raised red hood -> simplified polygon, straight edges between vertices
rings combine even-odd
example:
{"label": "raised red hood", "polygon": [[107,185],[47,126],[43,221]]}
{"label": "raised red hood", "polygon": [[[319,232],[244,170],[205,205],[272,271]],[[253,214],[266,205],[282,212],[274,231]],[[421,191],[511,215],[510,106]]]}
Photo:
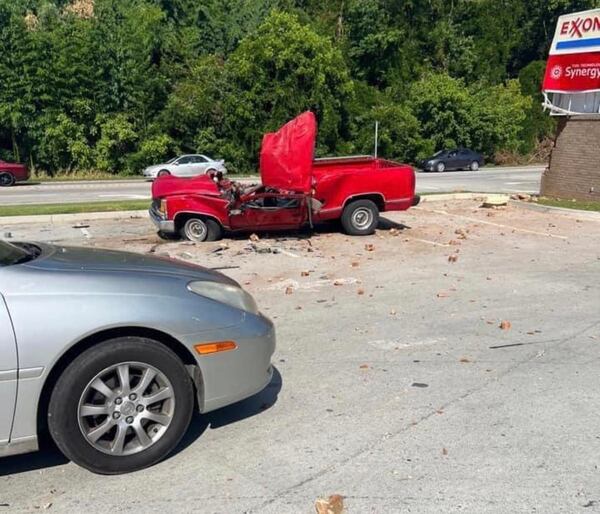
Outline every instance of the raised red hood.
{"label": "raised red hood", "polygon": [[167,196],[177,194],[200,194],[204,195],[221,196],[217,186],[210,176],[204,175],[193,178],[181,178],[168,176],[157,178],[152,185],[152,195],[153,199],[161,198]]}
{"label": "raised red hood", "polygon": [[262,182],[265,186],[281,190],[300,192],[308,194],[311,189],[312,172],[317,126],[315,116],[312,112],[305,112],[289,122],[276,132],[266,134],[263,138],[260,156],[260,169]]}

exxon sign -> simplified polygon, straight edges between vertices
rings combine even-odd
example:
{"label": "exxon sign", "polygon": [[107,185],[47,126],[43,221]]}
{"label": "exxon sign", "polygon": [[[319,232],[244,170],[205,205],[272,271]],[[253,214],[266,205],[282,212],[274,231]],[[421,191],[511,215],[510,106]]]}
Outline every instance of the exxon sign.
{"label": "exxon sign", "polygon": [[545,105],[555,114],[597,114],[599,109],[600,93],[600,9],[567,15],[559,18],[547,65],[543,87],[545,95]]}
{"label": "exxon sign", "polygon": [[600,9],[561,16],[558,21],[552,46],[550,51],[550,55],[600,52]]}

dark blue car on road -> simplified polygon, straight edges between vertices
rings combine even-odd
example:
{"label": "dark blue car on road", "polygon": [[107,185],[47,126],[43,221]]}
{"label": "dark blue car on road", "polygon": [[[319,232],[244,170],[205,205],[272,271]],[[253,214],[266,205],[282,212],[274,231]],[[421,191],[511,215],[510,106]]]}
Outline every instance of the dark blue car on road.
{"label": "dark blue car on road", "polygon": [[458,170],[467,170],[476,171],[484,165],[484,159],[482,154],[473,151],[469,149],[460,148],[452,150],[441,150],[429,158],[425,159],[419,163],[419,167],[425,171],[431,171],[440,172]]}

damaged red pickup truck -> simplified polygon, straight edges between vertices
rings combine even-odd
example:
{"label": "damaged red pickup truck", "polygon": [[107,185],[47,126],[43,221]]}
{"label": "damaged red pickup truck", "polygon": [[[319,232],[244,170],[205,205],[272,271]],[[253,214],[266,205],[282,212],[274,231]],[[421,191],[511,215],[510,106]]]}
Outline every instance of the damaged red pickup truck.
{"label": "damaged red pickup truck", "polygon": [[340,220],[344,230],[350,235],[368,235],[374,232],[378,224],[380,212],[405,210],[419,203],[419,197],[415,195],[415,173],[410,166],[371,157],[354,157],[314,159],[317,126],[314,113],[306,112],[286,124],[278,132],[264,135],[260,157],[261,184],[248,186],[218,177],[201,176],[193,179],[162,177],[154,181],[152,189],[153,202],[149,214],[161,233],[170,235],[179,234],[184,238],[197,242],[218,240],[225,231],[258,231],[296,229],[329,220]]}

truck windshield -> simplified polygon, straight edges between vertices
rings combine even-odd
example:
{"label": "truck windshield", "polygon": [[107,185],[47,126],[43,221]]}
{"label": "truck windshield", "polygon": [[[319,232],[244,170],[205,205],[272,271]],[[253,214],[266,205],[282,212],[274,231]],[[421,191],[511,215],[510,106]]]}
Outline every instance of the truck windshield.
{"label": "truck windshield", "polygon": [[4,241],[0,241],[0,267],[15,265],[35,259],[40,254],[40,249],[34,245],[22,244],[17,245],[8,243]]}

